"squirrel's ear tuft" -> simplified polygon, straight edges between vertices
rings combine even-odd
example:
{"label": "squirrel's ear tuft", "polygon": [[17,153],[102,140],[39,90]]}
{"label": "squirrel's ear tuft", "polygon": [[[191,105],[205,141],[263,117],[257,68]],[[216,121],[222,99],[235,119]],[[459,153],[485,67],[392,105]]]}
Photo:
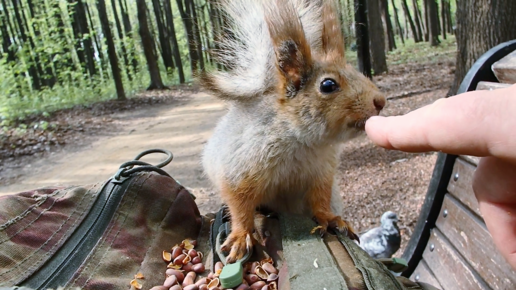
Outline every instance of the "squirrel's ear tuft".
{"label": "squirrel's ear tuft", "polygon": [[297,12],[290,1],[282,0],[269,0],[264,2],[264,10],[266,20],[276,56],[276,65],[284,81],[283,86],[286,90],[287,97],[293,97],[301,88],[312,69],[312,62],[310,46],[306,38]]}
{"label": "squirrel's ear tuft", "polygon": [[335,6],[334,1],[322,1],[322,19],[323,23],[322,40],[322,47],[324,52],[328,57],[335,58],[345,58],[345,45],[343,37],[339,19],[336,11],[338,11]]}

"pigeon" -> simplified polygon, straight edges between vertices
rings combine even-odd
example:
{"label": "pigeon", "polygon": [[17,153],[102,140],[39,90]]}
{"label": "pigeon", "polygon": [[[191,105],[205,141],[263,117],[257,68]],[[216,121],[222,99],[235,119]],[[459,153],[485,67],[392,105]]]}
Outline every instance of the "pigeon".
{"label": "pigeon", "polygon": [[366,251],[371,257],[376,259],[383,258],[391,258],[394,253],[400,248],[401,238],[399,229],[397,225],[398,219],[397,215],[391,211],[386,211],[381,218],[381,226],[372,229],[360,235],[360,247]]}

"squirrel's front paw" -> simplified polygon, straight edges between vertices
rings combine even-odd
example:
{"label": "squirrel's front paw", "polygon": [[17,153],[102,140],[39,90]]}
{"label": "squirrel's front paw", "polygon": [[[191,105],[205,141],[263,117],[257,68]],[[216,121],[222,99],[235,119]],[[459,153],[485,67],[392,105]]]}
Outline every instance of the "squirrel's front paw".
{"label": "squirrel's front paw", "polygon": [[320,229],[320,233],[323,234],[326,232],[327,228],[333,229],[347,235],[351,239],[360,242],[359,237],[355,233],[354,229],[348,222],[344,220],[339,216],[326,215],[318,216],[316,214],[315,218],[321,227]]}
{"label": "squirrel's front paw", "polygon": [[252,241],[250,233],[243,231],[237,231],[235,232],[231,232],[221,247],[222,252],[230,252],[226,259],[226,263],[233,263],[242,258],[252,246]]}

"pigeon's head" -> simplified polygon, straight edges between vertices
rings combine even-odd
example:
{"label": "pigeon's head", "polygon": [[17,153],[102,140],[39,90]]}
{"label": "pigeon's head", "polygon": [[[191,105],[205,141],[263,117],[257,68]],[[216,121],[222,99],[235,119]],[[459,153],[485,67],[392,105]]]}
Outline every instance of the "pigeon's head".
{"label": "pigeon's head", "polygon": [[381,224],[384,225],[389,225],[397,223],[399,220],[396,214],[397,213],[395,213],[391,211],[388,211],[384,213],[381,218]]}

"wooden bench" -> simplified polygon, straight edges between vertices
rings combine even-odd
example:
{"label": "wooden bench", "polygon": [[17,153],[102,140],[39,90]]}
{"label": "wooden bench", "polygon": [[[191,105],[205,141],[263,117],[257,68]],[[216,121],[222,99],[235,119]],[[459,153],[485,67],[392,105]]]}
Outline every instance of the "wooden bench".
{"label": "wooden bench", "polygon": [[[439,153],[421,213],[410,241],[402,257],[408,261],[409,267],[402,275],[416,281],[426,282],[445,290],[472,289],[516,289],[516,273],[496,249],[487,230],[472,189],[472,180],[479,158],[470,156],[458,156]],[[516,40],[496,46],[485,54],[474,64],[459,88],[459,93],[473,90],[486,89],[490,90],[505,87],[516,82]]]}

